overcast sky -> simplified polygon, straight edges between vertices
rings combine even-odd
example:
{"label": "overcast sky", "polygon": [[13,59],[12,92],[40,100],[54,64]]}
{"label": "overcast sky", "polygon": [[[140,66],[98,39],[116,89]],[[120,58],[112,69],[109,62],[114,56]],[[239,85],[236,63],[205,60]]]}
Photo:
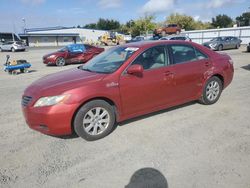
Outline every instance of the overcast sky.
{"label": "overcast sky", "polygon": [[154,14],[156,17],[156,21],[164,21],[169,14],[174,13],[179,13],[193,16],[195,19],[203,21],[211,21],[211,18],[219,14],[226,14],[233,18],[242,14],[243,12],[250,11],[250,0],[0,0],[0,32],[7,31],[21,32],[24,25],[24,19],[27,28],[51,27],[56,26],[75,26],[80,25],[82,26],[86,24],[96,22],[100,18],[110,18],[115,19],[123,23],[131,19],[136,19],[142,16],[146,13]]}

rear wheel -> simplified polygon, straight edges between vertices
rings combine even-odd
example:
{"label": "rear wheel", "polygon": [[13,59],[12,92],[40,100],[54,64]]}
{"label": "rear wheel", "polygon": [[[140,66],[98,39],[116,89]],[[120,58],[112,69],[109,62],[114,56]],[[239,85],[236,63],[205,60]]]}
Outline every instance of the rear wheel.
{"label": "rear wheel", "polygon": [[56,60],[56,65],[59,66],[65,66],[66,63],[64,58],[62,57],[58,57]]}
{"label": "rear wheel", "polygon": [[79,136],[85,139],[85,140],[92,141],[103,138],[104,137],[111,133],[114,127],[115,123],[115,112],[113,108],[110,104],[105,101],[101,100],[94,100],[87,103],[80,108],[77,112],[73,123],[74,129],[78,136]]}
{"label": "rear wheel", "polygon": [[213,104],[217,102],[221,94],[222,90],[222,82],[218,77],[214,76],[207,80],[207,81],[203,90],[202,96],[200,100],[201,103],[207,105]]}
{"label": "rear wheel", "polygon": [[2,52],[2,49],[0,47],[0,52]]}
{"label": "rear wheel", "polygon": [[15,50],[12,46],[11,51],[14,52],[15,52]]}
{"label": "rear wheel", "polygon": [[235,49],[239,49],[240,45],[238,44],[237,43]]}

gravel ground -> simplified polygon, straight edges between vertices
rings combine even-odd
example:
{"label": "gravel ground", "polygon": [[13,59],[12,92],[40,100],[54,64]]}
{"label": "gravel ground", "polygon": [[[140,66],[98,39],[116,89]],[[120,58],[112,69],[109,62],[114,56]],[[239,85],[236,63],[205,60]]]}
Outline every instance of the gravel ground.
{"label": "gravel ground", "polygon": [[[47,67],[43,65],[41,59],[43,55],[51,51],[51,49],[31,49],[27,52],[12,53],[8,52],[0,53],[0,63],[4,64],[6,54],[10,54],[13,59],[25,59],[32,63],[31,72],[14,76],[9,75],[3,71],[0,72],[0,90],[1,94],[0,103],[0,187],[22,187],[26,188],[43,187],[78,187],[95,188],[146,187],[145,183],[156,184],[152,187],[187,188],[250,188],[250,125],[248,121],[250,112],[250,83],[250,53],[245,53],[245,47],[238,50],[230,50],[224,51],[233,57],[235,68],[235,76],[233,82],[223,93],[219,101],[215,105],[205,106],[194,102],[185,105],[138,118],[123,123],[111,134],[106,138],[93,142],[88,142],[80,138],[74,137],[57,138],[41,134],[28,128],[22,115],[20,102],[23,90],[33,81],[45,75],[78,66],[72,65],[62,67]],[[139,186],[140,182],[144,182],[144,186]]]}

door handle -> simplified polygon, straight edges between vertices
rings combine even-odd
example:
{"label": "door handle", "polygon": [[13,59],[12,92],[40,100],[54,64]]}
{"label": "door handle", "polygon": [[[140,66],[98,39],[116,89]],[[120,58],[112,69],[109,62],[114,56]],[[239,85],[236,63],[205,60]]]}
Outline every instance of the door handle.
{"label": "door handle", "polygon": [[205,66],[208,67],[212,66],[211,65],[211,63],[209,62],[205,62]]}
{"label": "door handle", "polygon": [[173,77],[174,73],[170,72],[171,71],[166,71],[165,73],[164,71],[164,76],[169,76]]}

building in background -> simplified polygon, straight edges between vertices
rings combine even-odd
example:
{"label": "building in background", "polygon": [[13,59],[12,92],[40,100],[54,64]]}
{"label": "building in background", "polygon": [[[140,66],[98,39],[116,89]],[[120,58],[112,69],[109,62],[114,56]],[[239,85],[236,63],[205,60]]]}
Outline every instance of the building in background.
{"label": "building in background", "polygon": [[74,43],[80,43],[97,44],[100,36],[104,35],[107,31],[102,30],[98,30],[79,28],[56,27],[55,27],[52,27],[48,28],[43,28],[27,29],[25,30],[25,34],[19,34],[20,38],[25,41],[27,45],[32,47],[49,46],[63,46]]}

